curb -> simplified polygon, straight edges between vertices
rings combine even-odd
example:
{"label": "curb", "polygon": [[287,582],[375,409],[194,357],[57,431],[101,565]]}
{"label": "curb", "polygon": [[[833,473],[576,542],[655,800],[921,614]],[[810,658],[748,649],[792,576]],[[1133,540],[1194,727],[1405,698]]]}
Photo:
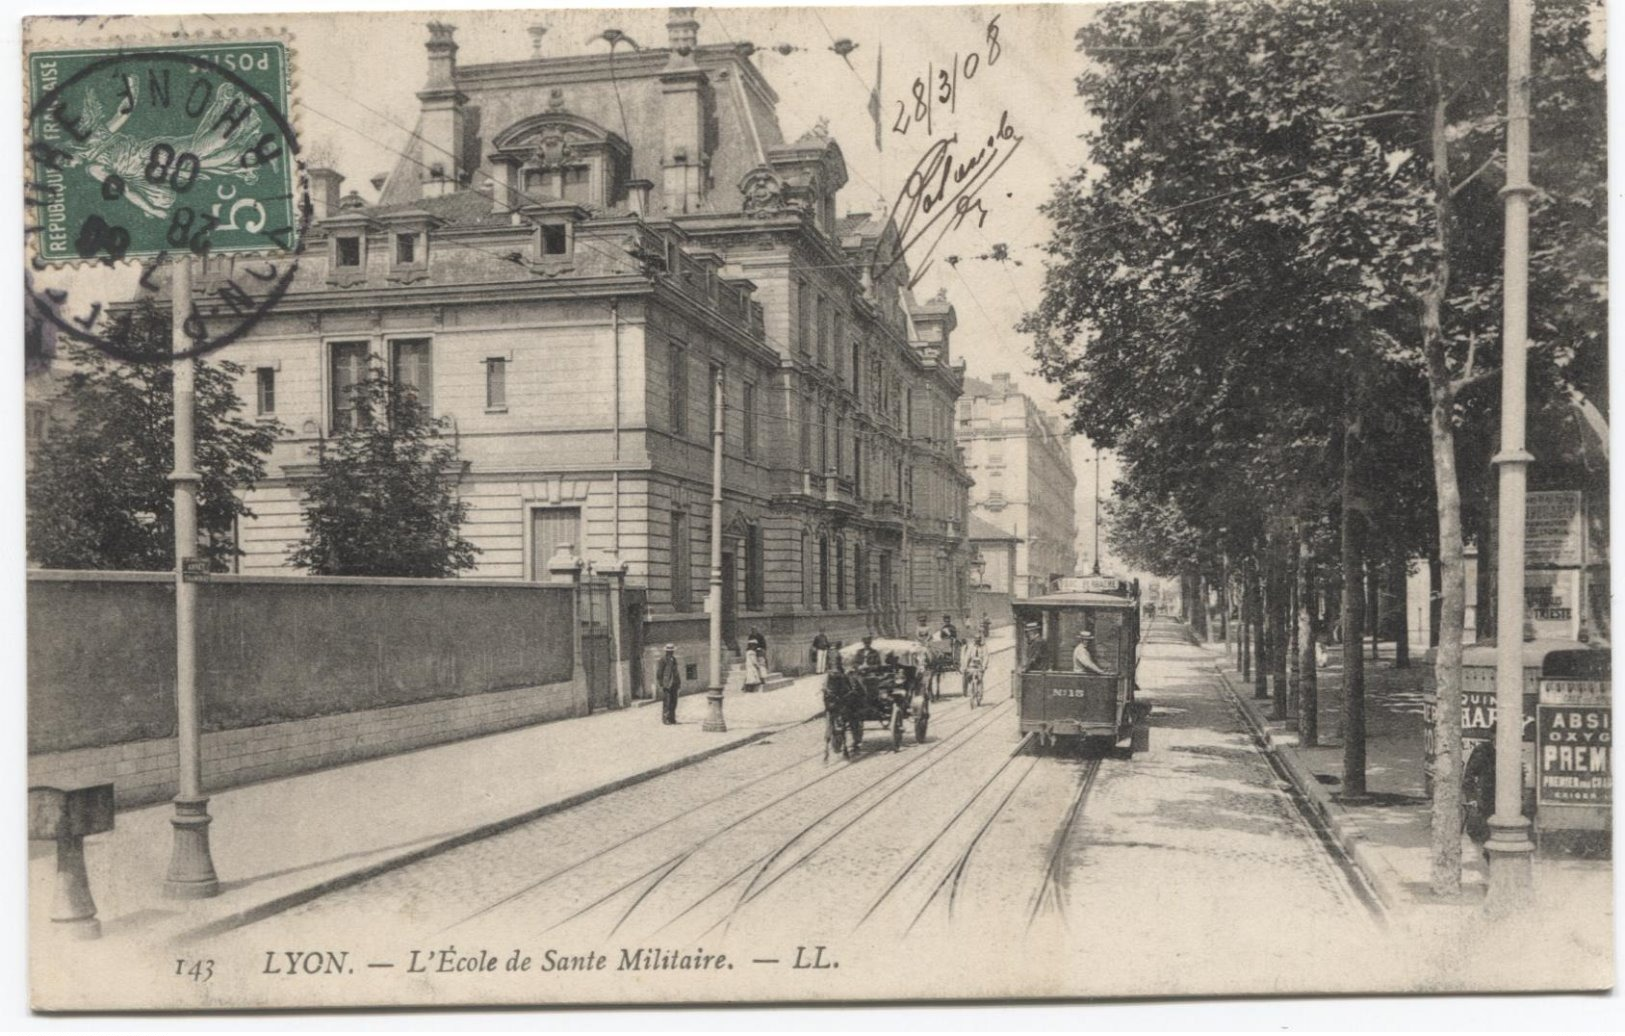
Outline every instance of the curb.
{"label": "curb", "polygon": [[651,780],[814,721],[823,715],[821,711],[806,719],[794,721],[688,755],[658,766],[477,827],[266,901],[239,909],[201,925],[177,932],[165,940],[170,943],[214,937],[304,904],[322,896],[356,885],[393,870],[408,866],[459,847],[488,838],[534,820],[572,808],[595,799]]}
{"label": "curb", "polygon": [[1373,848],[1369,839],[1344,808],[1307,769],[1292,747],[1277,744],[1269,731],[1267,723],[1248,698],[1237,693],[1227,673],[1216,663],[1213,667],[1225,690],[1266,755],[1273,761],[1324,830],[1343,852],[1369,893],[1373,896],[1384,913],[1396,910],[1407,901],[1399,873]]}

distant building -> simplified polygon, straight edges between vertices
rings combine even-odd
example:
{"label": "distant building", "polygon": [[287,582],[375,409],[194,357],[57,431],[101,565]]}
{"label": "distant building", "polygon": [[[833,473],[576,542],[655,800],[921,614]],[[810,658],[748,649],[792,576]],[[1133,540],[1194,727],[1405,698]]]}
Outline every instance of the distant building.
{"label": "distant building", "polygon": [[[1069,452],[1069,436],[1059,420],[1041,412],[1029,397],[1015,390],[1007,373],[999,373],[989,383],[968,377],[958,405],[957,440],[965,455],[966,470],[975,481],[971,496],[972,516],[1015,538],[1009,589],[1017,598],[1043,594],[1053,579],[1073,573],[1076,565],[1075,476]],[[985,548],[983,554],[988,566],[982,581],[999,589],[992,576],[993,565]]]}

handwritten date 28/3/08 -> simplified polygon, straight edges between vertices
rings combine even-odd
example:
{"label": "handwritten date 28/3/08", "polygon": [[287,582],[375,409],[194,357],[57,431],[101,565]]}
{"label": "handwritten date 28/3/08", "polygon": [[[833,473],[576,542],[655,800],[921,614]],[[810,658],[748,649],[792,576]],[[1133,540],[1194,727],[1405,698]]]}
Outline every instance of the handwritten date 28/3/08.
{"label": "handwritten date 28/3/08", "polygon": [[[984,54],[974,51],[965,55],[955,54],[948,67],[939,67],[930,62],[925,77],[915,77],[911,87],[912,102],[897,100],[897,116],[892,127],[892,132],[906,135],[913,124],[924,122],[927,134],[934,134],[933,117],[938,105],[948,105],[950,113],[956,112],[960,80],[971,81],[984,65]],[[1000,41],[999,16],[995,15],[989,22],[985,33],[985,65],[992,68],[1004,53]]]}

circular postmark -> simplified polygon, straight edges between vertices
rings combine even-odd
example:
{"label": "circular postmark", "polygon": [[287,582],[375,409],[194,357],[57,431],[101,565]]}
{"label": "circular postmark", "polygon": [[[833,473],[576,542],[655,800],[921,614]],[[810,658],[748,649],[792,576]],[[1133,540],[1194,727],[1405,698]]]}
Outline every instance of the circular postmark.
{"label": "circular postmark", "polygon": [[28,286],[38,312],[61,332],[128,362],[168,361],[212,352],[245,336],[292,287],[312,209],[297,172],[298,139],[288,116],[288,51],[281,41],[217,40],[140,49],[35,51],[29,55],[29,140],[25,197],[33,270],[140,264],[139,291],[154,299],[163,287],[153,276],[161,266],[208,256],[211,268],[182,326],[191,347],[159,349],[115,340],[102,327],[103,302],[69,301],[67,290]]}

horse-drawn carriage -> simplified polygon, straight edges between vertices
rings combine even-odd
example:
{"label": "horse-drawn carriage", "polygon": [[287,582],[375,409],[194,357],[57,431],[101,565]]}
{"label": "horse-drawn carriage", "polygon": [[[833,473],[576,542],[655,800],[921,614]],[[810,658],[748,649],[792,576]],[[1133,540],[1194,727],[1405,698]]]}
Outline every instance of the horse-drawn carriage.
{"label": "horse-drawn carriage", "polygon": [[894,752],[901,747],[905,728],[912,722],[916,743],[925,741],[931,707],[925,692],[924,676],[929,662],[928,654],[918,642],[884,639],[870,642],[876,656],[869,656],[865,665],[863,644],[842,648],[835,667],[826,674],[824,700],[826,723],[826,758],[835,751],[849,758],[862,741],[865,723],[879,723],[890,732]]}

